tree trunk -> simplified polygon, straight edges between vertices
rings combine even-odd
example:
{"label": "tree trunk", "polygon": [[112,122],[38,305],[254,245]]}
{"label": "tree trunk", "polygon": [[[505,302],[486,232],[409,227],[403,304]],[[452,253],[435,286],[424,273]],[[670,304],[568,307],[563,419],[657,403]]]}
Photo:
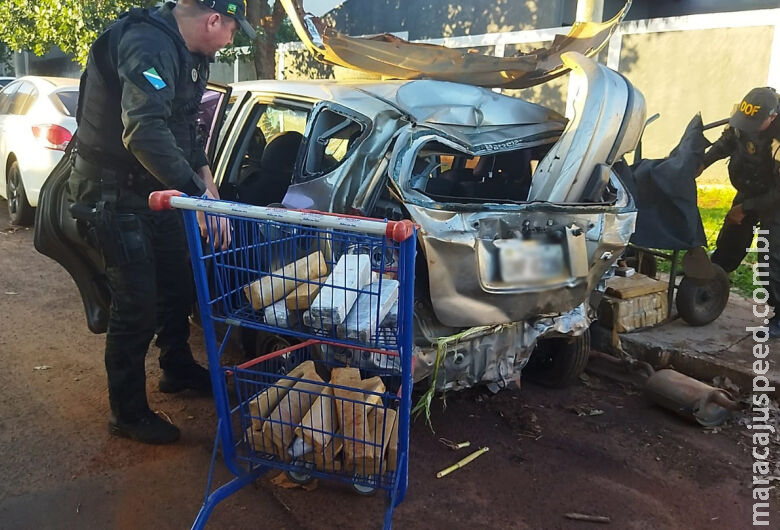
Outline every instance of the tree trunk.
{"label": "tree trunk", "polygon": [[267,0],[247,0],[247,18],[253,26],[258,28],[257,37],[254,43],[254,64],[258,79],[274,79],[276,75],[276,59],[275,55],[276,45],[276,36],[284,16],[285,12],[281,2],[275,1],[272,9]]}

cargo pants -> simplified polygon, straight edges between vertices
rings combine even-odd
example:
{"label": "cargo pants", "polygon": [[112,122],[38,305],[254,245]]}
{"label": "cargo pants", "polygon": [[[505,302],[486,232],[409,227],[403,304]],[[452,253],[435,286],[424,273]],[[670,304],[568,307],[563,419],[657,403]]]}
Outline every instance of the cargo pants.
{"label": "cargo pants", "polygon": [[177,210],[155,212],[138,208],[145,198],[124,196],[108,215],[99,216],[96,222],[98,235],[97,239],[104,258],[111,301],[105,352],[109,397],[112,413],[122,421],[130,422],[143,416],[149,410],[146,392],[145,360],[149,345],[156,332],[157,338],[155,343],[160,349],[159,365],[163,370],[175,372],[194,362],[188,343],[189,335],[189,316],[193,301],[193,285],[182,216]]}
{"label": "cargo pants", "polygon": [[[711,256],[711,261],[720,266],[729,273],[735,270],[745,258],[751,246],[754,236],[754,228],[759,227],[770,232],[761,236],[768,240],[769,252],[758,252],[756,257],[761,261],[768,264],[768,268],[761,268],[762,272],[768,270],[768,285],[764,285],[769,294],[769,305],[776,308],[780,297],[780,209],[772,211],[762,212],[758,215],[748,214],[740,225],[724,223],[717,238],[717,247]],[[740,204],[744,201],[744,196],[738,193],[733,202],[732,206]],[[766,276],[762,276],[762,280],[767,281]]]}

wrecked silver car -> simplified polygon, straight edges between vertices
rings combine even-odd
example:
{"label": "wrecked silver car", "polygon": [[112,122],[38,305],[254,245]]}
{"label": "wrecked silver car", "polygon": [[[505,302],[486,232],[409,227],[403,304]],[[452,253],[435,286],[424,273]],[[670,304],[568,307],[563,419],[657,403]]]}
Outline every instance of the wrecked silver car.
{"label": "wrecked silver car", "polygon": [[378,84],[323,86],[321,96],[330,98],[314,105],[292,179],[282,202],[286,207],[351,213],[393,219],[409,218],[420,226],[421,262],[418,267],[418,299],[416,307],[416,380],[431,374],[438,362],[438,387],[457,389],[483,383],[500,387],[513,380],[528,360],[538,339],[558,337],[545,362],[556,383],[565,384],[578,376],[587,355],[588,298],[629,241],[635,218],[633,203],[610,166],[626,152],[633,150],[643,129],[644,107],[643,97],[621,76],[580,55],[566,56],[580,86],[575,118],[571,121],[543,107],[481,88],[434,81],[390,82]]}
{"label": "wrecked silver car", "polygon": [[[281,204],[287,207],[413,221],[420,227],[415,310],[415,380],[433,375],[437,389],[461,389],[483,383],[496,390],[516,380],[529,362],[546,382],[562,386],[576,379],[587,362],[591,316],[589,300],[626,246],[634,228],[635,207],[613,164],[637,145],[645,122],[644,98],[623,76],[562,45],[552,55],[541,57],[515,79],[512,86],[572,71],[573,113],[568,118],[540,105],[493,92],[487,88],[432,79],[363,82],[309,81],[258,81],[239,83],[204,97],[203,134],[222,198],[258,205]],[[91,331],[105,330],[106,292],[101,287],[99,265],[85,257],[74,221],[68,217],[63,178],[56,170],[45,187],[35,245],[67,267],[81,289]],[[595,54],[610,35],[618,17],[596,31],[586,25],[583,39],[569,38],[572,48]],[[244,338],[246,349],[264,351],[286,345],[283,338],[255,334]],[[335,38],[329,33],[313,44],[326,48]],[[299,31],[318,27],[310,16],[306,25],[298,22]]]}

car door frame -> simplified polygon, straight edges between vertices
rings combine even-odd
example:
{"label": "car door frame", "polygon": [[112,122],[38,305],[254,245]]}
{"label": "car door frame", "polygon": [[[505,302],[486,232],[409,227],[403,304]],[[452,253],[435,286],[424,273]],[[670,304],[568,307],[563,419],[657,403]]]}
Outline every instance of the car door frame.
{"label": "car door frame", "polygon": [[[320,100],[308,97],[269,91],[254,91],[250,90],[245,93],[235,112],[232,112],[232,119],[224,131],[212,169],[215,184],[222,194],[223,187],[235,183],[235,179],[238,173],[234,169],[239,153],[249,131],[250,126],[255,127],[257,122],[251,120],[258,105],[264,108],[270,105],[275,105],[298,108],[307,112],[307,127],[311,118],[311,111]],[[296,172],[300,162],[301,152],[299,151],[296,161]]]}

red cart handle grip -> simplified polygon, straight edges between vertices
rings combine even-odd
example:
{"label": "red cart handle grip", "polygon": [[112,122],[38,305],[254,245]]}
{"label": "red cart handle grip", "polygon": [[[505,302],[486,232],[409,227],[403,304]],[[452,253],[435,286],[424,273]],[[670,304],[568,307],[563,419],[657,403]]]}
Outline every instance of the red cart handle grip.
{"label": "red cart handle grip", "polygon": [[399,243],[411,237],[414,232],[415,226],[413,222],[409,220],[404,220],[400,221],[387,221],[386,236],[387,237]]}
{"label": "red cart handle grip", "polygon": [[165,190],[161,191],[154,191],[149,196],[148,202],[149,206],[152,211],[159,211],[172,209],[171,202],[171,197],[179,197],[184,195],[183,193],[177,190]]}

